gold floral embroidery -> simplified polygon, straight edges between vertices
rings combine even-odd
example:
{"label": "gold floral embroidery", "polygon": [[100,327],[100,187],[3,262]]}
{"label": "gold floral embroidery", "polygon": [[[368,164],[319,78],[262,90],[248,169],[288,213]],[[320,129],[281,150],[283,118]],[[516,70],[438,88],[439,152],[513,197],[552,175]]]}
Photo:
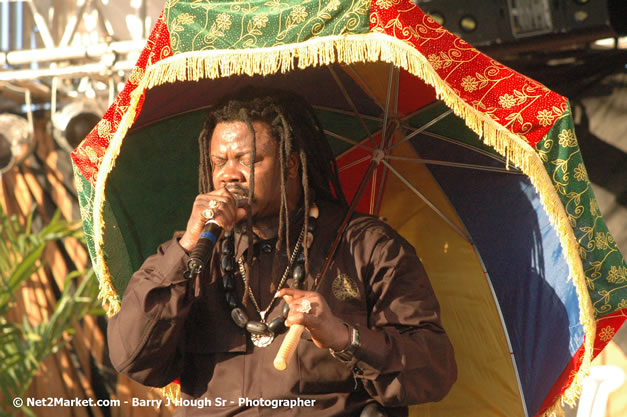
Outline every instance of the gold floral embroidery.
{"label": "gold floral embroidery", "polygon": [[597,232],[595,235],[596,248],[601,250],[605,250],[609,247],[608,243],[607,234],[602,232]]}
{"label": "gold floral embroidery", "polygon": [[612,326],[608,326],[604,328],[598,333],[598,335],[601,341],[606,342],[607,342],[612,339],[615,334],[615,330]]}
{"label": "gold floral embroidery", "polygon": [[580,162],[574,170],[574,176],[576,180],[581,181],[587,181],[587,173],[584,164]]}
{"label": "gold floral embroidery", "polygon": [[479,86],[479,82],[475,77],[471,76],[467,76],[462,79],[462,83],[461,84],[465,91],[470,92],[476,91]]}
{"label": "gold floral embroidery", "polygon": [[376,5],[380,7],[382,9],[388,9],[394,5],[394,2],[391,0],[377,0],[376,3]]}
{"label": "gold floral embroidery", "polygon": [[103,138],[108,139],[110,140],[113,136],[112,131],[112,126],[110,121],[105,119],[103,119],[98,123],[97,127],[97,131],[99,136]]}
{"label": "gold floral embroidery", "polygon": [[516,104],[517,101],[515,97],[507,93],[502,95],[499,99],[499,104],[504,108],[508,109],[512,107]]}
{"label": "gold floral embroidery", "polygon": [[267,14],[261,14],[259,15],[254,15],[252,21],[254,26],[258,28],[263,28],[267,26],[269,20]]}
{"label": "gold floral embroidery", "polygon": [[132,70],[132,71],[129,77],[129,82],[135,84],[139,84],[145,73],[144,69],[137,66]]}
{"label": "gold floral embroidery", "polygon": [[331,0],[326,7],[329,11],[336,11],[340,5],[340,0]]}
{"label": "gold floral embroidery", "polygon": [[[585,283],[589,291],[595,316],[599,317],[615,310],[619,301],[625,298],[621,293],[625,291],[627,268],[612,236],[608,231],[594,197],[576,140],[570,109],[567,107],[565,112],[559,116],[554,127],[538,145],[536,151],[542,160],[562,203],[569,224],[573,231],[578,244],[578,253],[581,259],[585,277]],[[552,114],[555,118],[558,109],[552,108]]]}
{"label": "gold floral embroidery", "polygon": [[308,12],[307,12],[305,7],[299,5],[294,7],[290,14],[293,23],[300,23],[304,22],[308,15]]}
{"label": "gold floral embroidery", "polygon": [[[228,3],[223,2],[189,1],[176,4],[176,8],[166,8],[164,12],[170,33],[170,41],[174,54],[190,51],[217,49],[241,49],[262,48],[300,42],[319,36],[359,33],[367,33],[369,29],[368,13],[370,4],[367,0],[348,0],[344,2],[333,0],[326,2],[307,0],[289,3],[279,0],[270,0],[263,2],[255,2],[240,0]],[[183,23],[193,22],[188,25]]]}
{"label": "gold floral embroidery", "polygon": [[592,216],[599,216],[600,214],[599,208],[598,207],[598,203],[595,201],[597,200],[591,200],[590,203],[590,212]]}
{"label": "gold floral embroidery", "polygon": [[620,309],[627,309],[627,299],[621,299],[617,306]]}
{"label": "gold floral embroidery", "polygon": [[611,283],[618,284],[627,282],[627,268],[623,267],[612,266],[608,273],[607,281]]}
{"label": "gold floral embroidery", "polygon": [[[410,38],[400,37],[398,39],[410,39],[417,42],[421,46],[431,41],[437,40],[447,35],[447,31],[433,20],[430,16],[424,15],[422,24],[408,27]],[[446,61],[453,62],[453,56],[459,56],[461,51],[454,49],[450,51],[450,55],[444,51],[439,51],[439,55]],[[375,13],[374,18],[378,20],[380,18]],[[411,12],[411,8],[403,12]]]}
{"label": "gold floral embroidery", "polygon": [[430,63],[435,70],[439,70],[443,67],[444,63],[442,59],[439,55],[435,54],[430,54],[427,58]]}
{"label": "gold floral embroidery", "polygon": [[541,142],[540,141],[537,147],[536,146],[536,151],[541,160],[546,164],[549,160],[549,154],[551,150],[553,147],[553,140],[551,139],[547,136],[545,136]]}
{"label": "gold floral embroidery", "polygon": [[573,130],[569,129],[565,129],[558,135],[559,143],[561,146],[566,147],[576,147],[577,143],[575,135]]}
{"label": "gold floral embroidery", "polygon": [[539,122],[542,126],[550,126],[555,118],[555,117],[551,111],[547,110],[542,110],[537,113],[537,118]]}
{"label": "gold floral embroidery", "polygon": [[100,159],[97,154],[93,149],[92,147],[88,146],[82,149],[83,153],[87,156],[91,163],[96,164]]}
{"label": "gold floral embroidery", "polygon": [[290,5],[286,3],[281,3],[280,0],[271,0],[264,3],[264,5],[269,7],[275,9],[281,8],[282,6],[286,6]]}
{"label": "gold floral embroidery", "polygon": [[231,22],[231,16],[225,13],[220,13],[216,18],[215,24],[218,30],[225,31],[229,29],[230,29],[232,23]]}
{"label": "gold floral embroidery", "polygon": [[177,17],[177,20],[179,24],[184,25],[193,24],[194,22],[195,16],[192,15],[188,13],[183,13]]}

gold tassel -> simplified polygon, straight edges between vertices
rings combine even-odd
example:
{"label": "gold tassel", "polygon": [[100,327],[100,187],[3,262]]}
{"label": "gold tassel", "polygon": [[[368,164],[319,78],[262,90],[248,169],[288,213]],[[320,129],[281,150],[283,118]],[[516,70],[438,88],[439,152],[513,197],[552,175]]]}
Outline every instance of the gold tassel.
{"label": "gold tassel", "polygon": [[543,413],[541,417],[564,417],[564,411],[561,405],[560,401],[558,401],[550,407]]}
{"label": "gold tassel", "polygon": [[179,384],[173,382],[164,387],[160,389],[162,395],[169,399],[173,404],[178,404],[181,397],[181,388]]}

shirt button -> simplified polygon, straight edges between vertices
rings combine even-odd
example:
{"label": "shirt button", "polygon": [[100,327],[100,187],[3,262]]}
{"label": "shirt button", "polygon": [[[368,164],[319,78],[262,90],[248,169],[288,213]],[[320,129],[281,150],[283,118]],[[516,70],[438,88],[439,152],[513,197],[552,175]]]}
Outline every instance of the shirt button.
{"label": "shirt button", "polygon": [[268,254],[272,252],[272,245],[269,243],[264,243],[262,246],[262,251],[267,254]]}

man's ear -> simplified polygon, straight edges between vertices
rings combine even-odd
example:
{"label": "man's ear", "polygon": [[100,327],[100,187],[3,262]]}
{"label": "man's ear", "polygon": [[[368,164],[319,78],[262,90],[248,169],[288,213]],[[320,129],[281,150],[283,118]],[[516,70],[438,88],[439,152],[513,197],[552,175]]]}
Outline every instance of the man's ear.
{"label": "man's ear", "polygon": [[291,178],[297,178],[299,174],[299,169],[300,161],[297,152],[292,152],[289,157],[288,160],[288,177]]}

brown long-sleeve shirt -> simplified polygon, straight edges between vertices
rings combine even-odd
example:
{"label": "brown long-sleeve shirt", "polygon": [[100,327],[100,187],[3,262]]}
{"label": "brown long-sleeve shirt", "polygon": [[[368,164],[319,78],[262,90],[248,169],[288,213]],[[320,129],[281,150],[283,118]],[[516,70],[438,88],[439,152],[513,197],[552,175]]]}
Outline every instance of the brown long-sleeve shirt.
{"label": "brown long-sleeve shirt", "polygon": [[[198,281],[183,278],[188,256],[176,239],[164,243],[133,276],[124,294],[121,311],[109,320],[108,339],[111,359],[117,370],[146,385],[163,386],[180,377],[183,405],[179,408],[176,415],[187,416],[210,415],[265,415],[344,416],[357,415],[367,403],[376,401],[385,406],[390,415],[407,415],[407,405],[440,400],[448,392],[457,376],[452,347],[440,323],[439,306],[423,268],[412,246],[384,223],[370,216],[356,215],[351,220],[333,260],[319,288],[334,314],[359,329],[361,346],[352,362],[344,363],[332,357],[327,349],[317,348],[306,331],[286,371],[277,371],[272,364],[284,336],[279,334],[270,346],[263,348],[253,346],[247,332],[232,321],[222,288],[218,265],[219,255],[214,253],[211,270]],[[287,262],[285,251],[276,252],[274,241],[260,241],[254,244],[254,260],[251,267],[251,288],[262,310],[267,307]],[[310,289],[342,220],[342,212],[336,207],[321,203],[321,213],[310,255],[310,270],[303,289]],[[240,256],[248,246],[244,234],[236,243],[236,251]],[[276,301],[269,313],[269,321],[281,314],[281,305]],[[249,301],[246,308],[250,320],[259,320],[259,315]],[[239,280],[236,293],[243,294],[243,283]],[[292,226],[296,237],[300,228]]]}

